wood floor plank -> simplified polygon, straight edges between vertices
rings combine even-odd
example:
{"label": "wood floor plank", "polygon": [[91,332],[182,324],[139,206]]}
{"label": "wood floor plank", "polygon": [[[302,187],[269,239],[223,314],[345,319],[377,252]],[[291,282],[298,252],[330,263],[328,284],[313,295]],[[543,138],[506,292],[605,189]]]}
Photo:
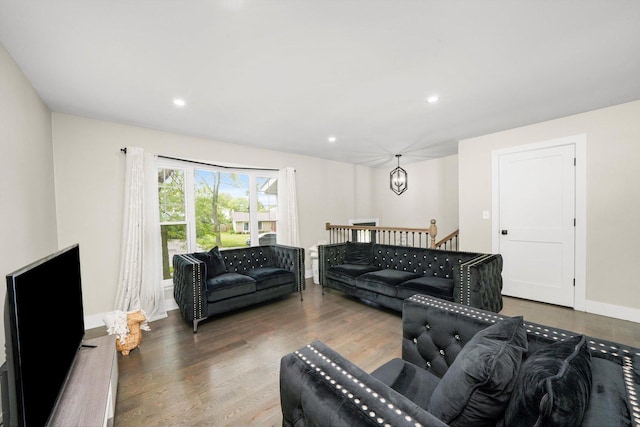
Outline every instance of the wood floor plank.
{"label": "wood floor plank", "polygon": [[[322,295],[321,288],[308,280],[303,302],[297,295],[224,315],[216,316],[200,324],[197,333],[193,334],[191,324],[183,320],[177,310],[169,312],[168,317],[151,323],[151,331],[144,331],[141,345],[126,356],[118,355],[119,380],[114,427],[131,426],[279,426],[282,422],[279,397],[279,363],[282,356],[315,340],[320,339],[369,373],[388,360],[401,355],[401,313],[373,306],[331,290]],[[640,342],[640,324],[584,313],[561,307],[505,297],[504,315],[523,315],[526,320],[562,328],[635,346]],[[87,331],[87,338],[104,335],[106,327]]]}

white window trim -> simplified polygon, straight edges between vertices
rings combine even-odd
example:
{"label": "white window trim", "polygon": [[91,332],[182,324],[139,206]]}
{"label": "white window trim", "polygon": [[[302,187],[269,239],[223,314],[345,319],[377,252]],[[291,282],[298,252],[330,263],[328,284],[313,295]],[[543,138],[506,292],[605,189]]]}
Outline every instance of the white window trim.
{"label": "white window trim", "polygon": [[[189,254],[197,251],[196,240],[196,231],[192,221],[195,217],[195,211],[194,178],[196,169],[202,170],[221,171],[228,173],[246,174],[249,178],[250,226],[251,245],[258,245],[258,235],[259,231],[258,222],[256,177],[278,178],[278,171],[247,166],[222,166],[209,165],[205,163],[192,163],[187,160],[183,161],[174,159],[167,159],[159,158],[156,167],[159,168],[184,170],[185,200],[185,221],[174,222],[177,224],[186,224],[187,242],[187,250]],[[165,279],[163,282],[166,292],[172,292],[173,286],[173,279]],[[164,226],[170,222],[161,222]]]}

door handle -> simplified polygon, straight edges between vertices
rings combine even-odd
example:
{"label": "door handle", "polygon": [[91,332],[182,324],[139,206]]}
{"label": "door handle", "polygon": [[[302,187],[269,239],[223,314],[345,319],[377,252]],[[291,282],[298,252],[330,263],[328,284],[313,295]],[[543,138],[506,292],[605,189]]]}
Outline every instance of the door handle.
{"label": "door handle", "polygon": [[508,235],[508,230],[501,230],[501,234],[504,235]]}

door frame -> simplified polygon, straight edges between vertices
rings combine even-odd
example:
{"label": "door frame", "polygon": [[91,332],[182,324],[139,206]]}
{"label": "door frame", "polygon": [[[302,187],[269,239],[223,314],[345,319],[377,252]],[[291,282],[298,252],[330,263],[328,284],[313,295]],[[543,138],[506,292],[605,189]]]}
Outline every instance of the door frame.
{"label": "door frame", "polygon": [[571,136],[500,149],[492,150],[492,209],[493,213],[491,226],[492,238],[492,253],[498,253],[500,246],[499,232],[500,222],[499,189],[499,158],[503,155],[567,145],[574,145],[576,162],[575,171],[575,216],[576,220],[574,250],[574,269],[575,284],[574,291],[574,310],[586,311],[586,242],[587,234],[586,187],[587,183],[586,134],[579,134]]}

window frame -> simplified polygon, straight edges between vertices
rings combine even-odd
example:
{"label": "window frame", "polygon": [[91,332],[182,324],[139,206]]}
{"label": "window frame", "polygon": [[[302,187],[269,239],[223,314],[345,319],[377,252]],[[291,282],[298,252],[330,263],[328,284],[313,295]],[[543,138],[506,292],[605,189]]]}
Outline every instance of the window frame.
{"label": "window frame", "polygon": [[[198,251],[196,236],[196,229],[195,218],[196,214],[195,203],[195,170],[230,173],[247,175],[249,179],[249,233],[251,245],[257,245],[259,237],[257,178],[269,178],[278,179],[278,170],[237,166],[233,167],[225,166],[217,166],[212,164],[159,158],[155,170],[166,169],[182,170],[184,174],[185,214],[185,221],[160,222],[160,225],[179,225],[186,224],[186,241],[187,253],[192,253]],[[166,289],[173,288],[172,278],[162,280]],[[277,204],[280,199],[276,193]],[[279,219],[276,218],[276,225]]]}

